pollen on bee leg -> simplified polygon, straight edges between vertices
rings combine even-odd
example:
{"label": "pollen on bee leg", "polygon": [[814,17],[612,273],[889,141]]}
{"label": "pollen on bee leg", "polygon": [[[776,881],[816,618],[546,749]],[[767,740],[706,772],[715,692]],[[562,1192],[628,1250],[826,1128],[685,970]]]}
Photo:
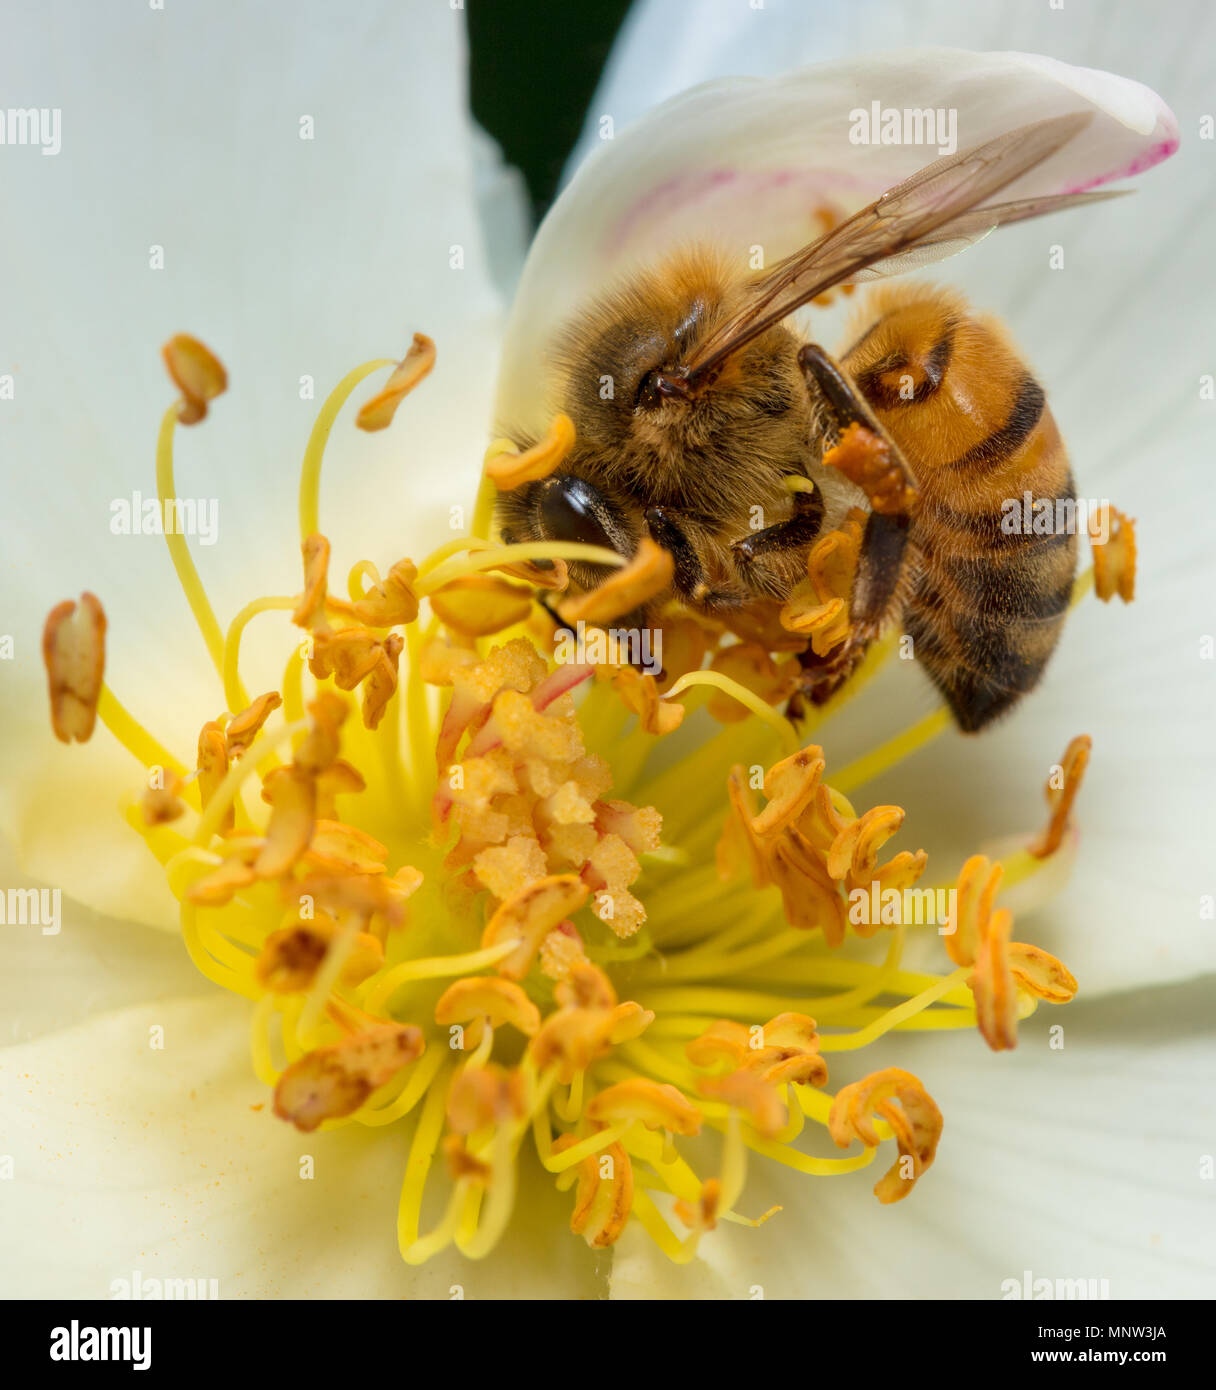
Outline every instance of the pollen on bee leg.
{"label": "pollen on bee leg", "polygon": [[313,1132],[324,1120],[347,1116],[359,1108],[375,1090],[389,1082],[401,1068],[420,1057],[425,1048],[421,1031],[414,1025],[386,1023],[310,1051],[286,1069],[278,1081],[274,1095],[274,1112],[303,1132]]}
{"label": "pollen on bee leg", "polygon": [[1045,792],[1050,813],[1048,824],[1034,843],[1028,847],[1028,852],[1037,858],[1047,858],[1059,848],[1069,822],[1069,817],[1087,767],[1092,746],[1092,739],[1086,735],[1079,735],[1070,742],[1058,771],[1054,769],[1046,784]]}
{"label": "pollen on bee leg", "polygon": [[1108,602],[1116,593],[1125,604],[1133,601],[1134,595],[1137,556],[1134,519],[1105,503],[1102,508],[1088,519],[1093,556],[1095,593],[1101,601]]}
{"label": "pollen on bee leg", "polygon": [[436,348],[432,339],[421,333],[415,333],[406,355],[394,369],[384,387],[361,406],[356,418],[357,427],[368,432],[381,431],[390,424],[400,403],[431,371],[436,359]]}
{"label": "pollen on bee leg", "polygon": [[825,453],[822,460],[823,466],[835,468],[864,492],[875,512],[884,515],[905,515],[914,511],[919,501],[919,493],[909,480],[885,439],[856,420],[844,430],[837,444]]}
{"label": "pollen on bee leg", "polygon": [[221,362],[201,341],[187,334],[176,334],[162,347],[162,356],[171,378],[183,395],[178,411],[178,422],[184,425],[193,425],[203,420],[207,413],[209,402],[227,390],[227,373]]}
{"label": "pollen on bee leg", "polygon": [[511,491],[529,482],[539,481],[550,475],[570,453],[575,443],[575,426],[567,415],[560,413],[554,419],[547,434],[533,446],[521,453],[506,450],[486,456],[485,473],[500,491]]}
{"label": "pollen on bee leg", "polygon": [[836,1096],[829,1115],[828,1130],[837,1146],[847,1148],[855,1137],[868,1147],[876,1147],[880,1140],[872,1121],[882,1118],[891,1127],[899,1148],[900,1158],[873,1188],[880,1202],[887,1204],[902,1200],[933,1162],[943,1126],[942,1113],[917,1077],[893,1066],[843,1088]]}
{"label": "pollen on bee leg", "polygon": [[92,736],[104,677],[106,618],[101,603],[92,593],[83,592],[79,601],[65,600],[52,609],[45,622],[42,643],[43,658],[47,672],[52,728],[61,742],[86,741]]}
{"label": "pollen on bee leg", "polygon": [[632,559],[596,588],[565,600],[557,609],[564,622],[574,624],[581,620],[589,624],[602,624],[634,610],[670,587],[674,571],[674,561],[671,553],[646,536],[642,538]]}

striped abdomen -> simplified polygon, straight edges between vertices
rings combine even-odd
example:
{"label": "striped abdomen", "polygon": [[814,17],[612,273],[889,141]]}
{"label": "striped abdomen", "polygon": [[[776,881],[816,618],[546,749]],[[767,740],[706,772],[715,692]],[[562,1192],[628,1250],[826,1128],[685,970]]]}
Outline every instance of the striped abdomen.
{"label": "striped abdomen", "polygon": [[916,655],[946,698],[962,730],[974,732],[1001,714],[1037,683],[1059,637],[1070,598],[1076,558],[1074,488],[1065,451],[1042,390],[994,321],[974,317],[960,296],[933,286],[890,285],[868,301],[868,327],[840,360],[916,473],[923,500],[909,536],[916,547],[914,583],[904,609],[904,624]]}

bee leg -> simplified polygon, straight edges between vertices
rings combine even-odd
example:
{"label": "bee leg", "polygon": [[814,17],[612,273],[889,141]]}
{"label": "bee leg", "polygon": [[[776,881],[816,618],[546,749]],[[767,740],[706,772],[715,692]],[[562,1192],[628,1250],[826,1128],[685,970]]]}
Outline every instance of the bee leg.
{"label": "bee leg", "polygon": [[660,506],[650,506],[644,514],[652,540],[671,554],[673,561],[673,586],[682,597],[689,598],[705,584],[704,571],[696,551],[670,510]]}
{"label": "bee leg", "polygon": [[[839,444],[847,431],[859,426],[862,443],[857,442],[835,466],[868,495],[874,510],[890,513],[913,510],[919,498],[916,476],[902,453],[877,419],[869,405],[835,361],[819,345],[807,344],[800,349],[798,359],[809,388],[827,408],[834,436]],[[832,464],[826,453],[822,462]]]}
{"label": "bee leg", "polygon": [[868,404],[848,379],[843,370],[823,348],[816,344],[806,344],[798,352],[798,363],[808,384],[827,407],[837,434],[842,433],[850,424],[859,423],[881,433],[881,429]]}
{"label": "bee leg", "polygon": [[910,520],[908,516],[871,513],[867,521],[861,545],[849,603],[850,620],[856,639],[867,642],[877,636],[889,616],[898,611],[910,587],[911,575],[907,555]]}
{"label": "bee leg", "polygon": [[661,547],[669,552],[673,559],[673,586],[682,599],[693,603],[731,606],[731,594],[712,591],[708,585],[703,566],[696,550],[670,509],[655,505],[646,510],[645,517],[651,537]]}
{"label": "bee leg", "polygon": [[815,541],[822,527],[823,515],[823,503],[818,491],[798,491],[793,493],[794,513],[790,518],[758,530],[731,543],[731,549],[739,563],[745,568],[764,556],[806,549]]}

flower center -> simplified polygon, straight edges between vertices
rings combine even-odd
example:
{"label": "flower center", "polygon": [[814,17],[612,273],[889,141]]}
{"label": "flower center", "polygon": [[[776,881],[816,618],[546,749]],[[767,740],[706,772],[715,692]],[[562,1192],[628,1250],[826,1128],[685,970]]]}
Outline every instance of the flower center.
{"label": "flower center", "polygon": [[[569,560],[619,567],[600,590],[562,604],[566,621],[602,625],[664,589],[671,560],[644,547],[630,564],[593,546],[550,542],[496,546],[488,533],[494,490],[547,475],[574,443],[566,417],[531,451],[492,446],[470,534],[382,573],[366,559],[349,570],[346,598],[330,593],[330,545],[318,528],[319,475],[327,437],[349,395],[382,361],[352,370],[323,405],[304,458],[300,496],[303,585],[299,593],[253,599],[222,633],[181,536],[166,537],[183,590],[223,682],[229,709],[203,723],[192,769],[141,728],[103,682],[105,614],[91,594],[50,614],[45,645],[55,728],[61,738],[88,738],[95,713],[148,770],[146,790],[127,818],[165,868],[191,958],[215,984],[253,1000],[252,1062],[280,1117],[302,1129],[412,1127],[397,1219],[401,1256],[415,1264],[451,1243],[474,1259],[491,1251],[511,1220],[525,1150],[573,1199],[572,1230],[602,1248],[635,1220],[673,1260],[686,1261],[719,1220],[758,1225],[740,1206],[752,1155],[814,1177],[841,1176],[870,1163],[889,1139],[899,1155],[873,1190],[883,1203],[904,1198],[933,1161],[943,1117],[919,1079],[889,1064],[830,1093],[829,1058],[923,1029],[979,1028],[993,1049],[1009,1047],[1038,999],[1066,1003],[1077,984],[1053,956],[1010,938],[1011,914],[995,905],[1000,886],[1030,879],[1076,840],[1069,819],[1089,748],[1076,739],[1049,782],[1049,827],[996,862],[973,855],[956,879],[924,887],[924,852],[883,853],[906,816],[894,805],[855,810],[851,794],[948,727],[943,709],[829,776],[825,751],[779,711],[791,693],[791,649],[807,639],[829,648],[844,636],[856,536],[851,521],[816,546],[782,641],[723,632],[682,611],[663,615],[664,669],[646,675],[614,654],[564,653],[533,601],[535,588],[562,589]],[[192,338],[165,349],[184,401],[164,416],[156,458],[161,500],[172,499],[175,427],[200,420],[227,380],[217,361]],[[250,698],[241,676],[241,648],[256,617],[276,610],[293,621],[280,689]],[[381,429],[435,358],[422,335],[358,422]],[[953,968],[940,975],[903,968],[909,933],[940,932]],[[1120,517],[1118,552],[1102,556],[1102,587],[1130,594],[1131,523]],[[873,674],[891,646],[879,643],[817,719],[826,720]],[[685,1141],[708,1130],[723,1137],[707,1172],[693,1167]],[[446,1187],[437,1222],[423,1230],[423,1201],[432,1184]]]}

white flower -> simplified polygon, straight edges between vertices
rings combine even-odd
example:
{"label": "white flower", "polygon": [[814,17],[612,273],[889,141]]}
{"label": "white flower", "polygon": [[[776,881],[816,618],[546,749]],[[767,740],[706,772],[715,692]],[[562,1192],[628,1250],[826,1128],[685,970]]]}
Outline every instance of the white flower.
{"label": "white flower", "polygon": [[[224,432],[196,431],[178,451],[178,492],[221,499],[220,544],[194,554],[222,620],[252,593],[277,592],[299,564],[293,547],[296,463],[316,406],[300,400],[299,377],[312,376],[321,393],[370,348],[396,353],[419,327],[440,342],[440,367],[411,405],[410,430],[348,441],[349,463],[329,460],[323,506],[338,548],[387,561],[422,545],[473,492],[501,327],[475,208],[458,17],[437,5],[386,14],[377,32],[355,39],[322,7],[298,7],[292,31],[255,10],[236,29],[203,14],[110,16],[63,49],[43,34],[24,35],[34,72],[57,72],[65,93],[63,154],[3,165],[26,222],[5,224],[18,395],[0,422],[6,456],[20,459],[4,541],[19,586],[10,617],[19,657],[6,672],[3,826],[23,872],[68,894],[60,937],[20,937],[2,988],[15,1039],[3,1056],[4,1152],[16,1155],[16,1178],[0,1191],[17,1228],[39,1232],[12,1292],[99,1296],[135,1268],[219,1278],[225,1295],[445,1293],[450,1283],[492,1294],[494,1269],[444,1259],[420,1272],[402,1268],[387,1234],[402,1154],[345,1132],[316,1143],[317,1179],[298,1180],[299,1136],[251,1109],[265,1097],[247,1068],[245,1005],[210,992],[202,999],[175,943],[130,924],[168,925],[173,906],[158,872],[113,813],[131,764],[107,736],[94,739],[86,782],[78,756],[49,742],[37,642],[43,614],[57,598],[103,582],[111,621],[110,669],[121,669],[128,701],[173,747],[193,746],[200,698],[222,709],[224,697],[182,609],[162,543],[110,535],[109,502],[149,482],[154,440],[137,435],[164,386],[150,345],[185,326],[222,349],[234,387],[214,408]],[[1137,663],[1121,666],[1111,651],[1173,653],[1173,701],[1191,674],[1162,614],[1195,614],[1184,567],[1154,569],[1151,554],[1137,608],[1076,614],[1048,685],[1028,710],[985,744],[942,744],[877,787],[885,801],[925,802],[927,777],[973,782],[977,754],[999,787],[986,818],[941,830],[954,846],[1038,820],[1043,766],[1082,722],[1113,755],[1104,796],[1098,756],[1080,810],[1085,836],[1070,918],[1058,907],[1060,948],[1086,984],[1118,988],[1192,973],[1208,938],[1190,940],[1193,860],[1176,822],[1188,814],[1185,724],[1156,718]],[[1027,1166],[999,1157],[1011,1123],[1033,1103],[1057,1108],[1041,1128],[1050,1221],[1001,1261],[933,1264],[932,1287],[946,1292],[1078,1255],[1058,1231],[1076,1195],[1050,1158],[1084,1079],[1094,1122],[1123,1099],[1113,1076],[1130,1070],[1155,1107],[1186,1108],[1181,1075],[1195,1055],[1148,1012],[1130,1026],[1130,1042],[1161,1043],[1160,1083],[1095,1015],[1080,1014],[1064,1053],[1020,1073],[995,1105],[987,1054],[947,1097],[954,1193],[972,1188],[984,1209],[955,1228],[1020,1220]],[[819,1267],[846,1266],[858,1292],[904,1294],[922,1278],[925,1241],[940,1242],[940,1207],[897,1208],[911,1239],[862,1224],[883,1219],[862,1179],[839,1207],[833,1187],[807,1216],[705,1242],[706,1265],[687,1270],[698,1292],[741,1297],[758,1281],[774,1294],[848,1289],[807,1269],[806,1241],[821,1239]],[[1077,156],[1076,178],[1113,174],[1172,138],[1169,115],[1143,88],[971,57],[962,84],[949,58],[931,61],[938,105],[957,104],[962,144],[1084,98],[1103,110]],[[605,268],[596,239],[631,195],[590,168],[543,234],[510,334],[505,399],[520,398],[509,371]],[[1163,1149],[1174,1210],[1155,1205],[1130,1162],[1103,1199],[1146,1227],[1165,1226],[1174,1258],[1206,1260],[1187,1227],[1199,1156],[1185,1137]],[[602,1293],[605,1273],[573,1239],[542,1247],[515,1232],[499,1252],[534,1296]],[[1107,277],[1094,274],[1086,294],[1067,275],[1043,312],[1045,378],[1052,324],[1078,325],[1062,359],[1107,357],[1124,374],[1145,336],[1102,334],[1066,314],[1069,298],[1109,305]],[[1175,959],[1155,969],[1123,878],[1101,897],[1081,874],[1110,874],[1110,844],[1142,865],[1144,904],[1160,914],[1162,884],[1176,885]],[[596,162],[621,171],[630,148],[647,150],[643,178],[690,167],[682,130],[656,117]],[[1106,393],[1101,447],[1157,445],[1133,378],[1122,377],[1116,402]],[[976,300],[988,281],[977,259],[1038,267],[1046,234],[1020,229],[970,255]],[[1101,1252],[1121,1294],[1168,1291],[1155,1267],[1131,1273],[1131,1241]],[[88,71],[139,73],[142,105],[89,104]],[[923,160],[905,148],[892,166],[876,158],[839,197],[862,201]],[[618,1258],[613,1292],[652,1294],[657,1286],[631,1241]],[[1161,491],[1124,494],[1140,475],[1126,468],[1115,500],[1150,522]],[[1165,739],[1144,771],[1160,779],[1129,795],[1127,766],[1151,737]],[[885,1271],[847,1264],[846,1250],[881,1241],[894,1253]],[[920,72],[895,55],[881,100],[891,106]],[[1051,394],[1077,462],[1087,416]],[[1088,238],[1069,236],[1069,250],[1122,244],[1102,209]],[[957,1041],[921,1041],[924,1072],[941,1075]],[[1063,928],[1079,917],[1112,937],[1100,954]],[[826,170],[844,163],[807,123],[807,146]],[[554,1227],[566,1221],[567,1201],[540,1187]],[[974,1176],[1005,1161],[999,1196]],[[1085,661],[1093,668],[1086,701],[1075,698]],[[173,1045],[149,1049],[151,1028],[163,1028]],[[300,51],[266,68],[287,37]],[[164,247],[164,271],[148,268],[153,246]],[[299,139],[306,116],[315,117],[315,141]],[[234,80],[234,54],[256,59]],[[1134,704],[1115,708],[1121,678]]]}

